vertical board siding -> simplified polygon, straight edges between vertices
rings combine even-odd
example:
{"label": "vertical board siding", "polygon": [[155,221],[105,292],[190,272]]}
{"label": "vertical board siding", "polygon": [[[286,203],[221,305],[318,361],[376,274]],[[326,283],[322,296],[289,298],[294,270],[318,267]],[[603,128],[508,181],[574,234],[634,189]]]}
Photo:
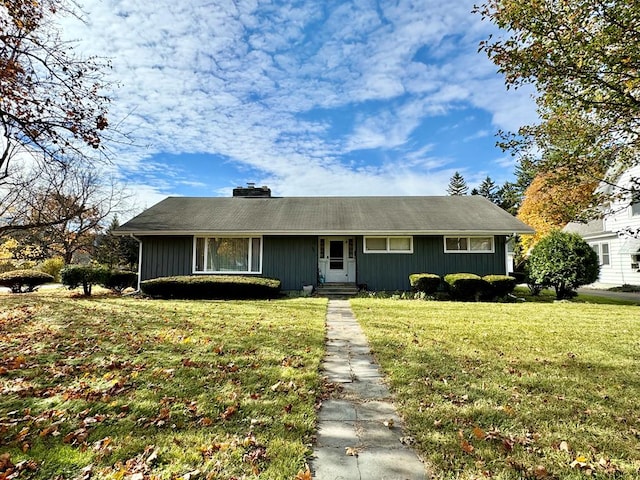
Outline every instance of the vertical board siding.
{"label": "vertical board siding", "polygon": [[310,284],[316,286],[318,265],[317,250],[318,236],[284,237],[264,236],[263,241],[263,276],[280,279],[282,283],[281,290],[301,290],[303,285]]}
{"label": "vertical board siding", "polygon": [[[411,273],[434,273],[442,276],[449,273],[469,272],[481,275],[501,273],[505,273],[505,236],[495,236],[495,254],[444,254],[443,236],[414,236],[414,254],[363,254],[363,236],[356,237],[357,284],[366,284],[370,290],[406,290],[410,289],[408,277]],[[280,237],[266,236],[263,239],[263,253],[262,276],[281,279],[283,290],[300,290],[305,283],[317,286],[318,255],[317,250],[318,236],[284,236]],[[169,237],[142,237],[143,247],[143,260],[141,280],[167,276],[192,274],[193,250],[193,236]]]}
{"label": "vertical board siding", "polygon": [[145,280],[153,278],[180,275],[189,275],[192,273],[193,249],[193,236],[181,236],[179,237],[142,237],[142,265],[141,280]]}
{"label": "vertical board siding", "polygon": [[431,273],[443,276],[450,273],[474,273],[479,275],[496,274],[504,274],[506,266],[505,261],[505,236],[495,236],[495,253],[482,254],[460,253],[444,253],[444,243],[443,236],[414,236],[414,254],[408,254],[367,254],[363,253],[363,237],[357,237],[357,284],[366,284],[369,290],[410,290],[408,276],[413,273]]}

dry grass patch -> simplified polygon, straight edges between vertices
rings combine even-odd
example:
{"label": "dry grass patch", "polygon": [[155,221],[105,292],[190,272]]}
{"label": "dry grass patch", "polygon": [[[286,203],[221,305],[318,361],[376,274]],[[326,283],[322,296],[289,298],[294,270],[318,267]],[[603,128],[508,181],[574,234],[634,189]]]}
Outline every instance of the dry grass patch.
{"label": "dry grass patch", "polygon": [[491,304],[353,299],[352,306],[371,343],[376,356],[387,374],[401,411],[421,453],[434,468],[436,479],[558,479],[613,478],[635,479],[640,477],[640,413],[637,408],[640,395],[640,312],[639,307],[567,303],[545,304]]}

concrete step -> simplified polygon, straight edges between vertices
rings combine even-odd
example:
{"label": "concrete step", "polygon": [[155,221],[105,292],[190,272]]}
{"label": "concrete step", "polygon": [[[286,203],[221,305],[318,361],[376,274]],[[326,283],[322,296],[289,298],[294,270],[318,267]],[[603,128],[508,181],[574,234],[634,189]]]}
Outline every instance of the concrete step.
{"label": "concrete step", "polygon": [[316,290],[316,295],[324,297],[349,297],[357,295],[359,290],[356,284],[352,283],[326,283],[318,286]]}

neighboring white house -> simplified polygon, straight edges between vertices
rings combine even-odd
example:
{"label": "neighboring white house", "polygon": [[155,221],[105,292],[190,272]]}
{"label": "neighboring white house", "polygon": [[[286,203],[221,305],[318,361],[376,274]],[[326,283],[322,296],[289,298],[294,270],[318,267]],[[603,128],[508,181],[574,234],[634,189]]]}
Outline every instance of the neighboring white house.
{"label": "neighboring white house", "polygon": [[[598,282],[603,284],[620,285],[627,284],[640,285],[640,201],[630,202],[630,196],[612,202],[604,211],[603,218],[584,224],[571,222],[563,229],[569,232],[578,233],[590,244],[599,257],[601,268]],[[630,169],[621,175],[617,185],[629,187],[633,178],[638,179],[640,175],[640,164]],[[613,191],[613,187],[603,187],[604,193],[619,193]],[[638,233],[634,236],[624,233],[628,230],[634,230]]]}

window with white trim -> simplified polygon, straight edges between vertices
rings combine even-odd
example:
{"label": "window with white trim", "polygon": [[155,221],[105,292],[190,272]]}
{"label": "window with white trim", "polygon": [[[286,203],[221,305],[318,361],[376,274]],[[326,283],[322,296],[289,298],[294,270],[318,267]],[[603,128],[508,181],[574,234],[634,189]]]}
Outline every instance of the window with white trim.
{"label": "window with white trim", "polygon": [[494,237],[490,236],[466,236],[464,237],[444,237],[444,249],[445,253],[494,253]]}
{"label": "window with white trim", "polygon": [[413,253],[413,236],[370,236],[368,237],[364,237],[363,248],[364,253]]}
{"label": "window with white trim", "polygon": [[602,266],[606,265],[610,265],[610,261],[609,242],[604,242],[602,243],[598,243],[590,244],[591,248],[595,251],[598,256],[598,260],[600,265]]}
{"label": "window with white trim", "polygon": [[206,273],[261,273],[262,267],[262,237],[195,237],[195,248],[194,271]]}

